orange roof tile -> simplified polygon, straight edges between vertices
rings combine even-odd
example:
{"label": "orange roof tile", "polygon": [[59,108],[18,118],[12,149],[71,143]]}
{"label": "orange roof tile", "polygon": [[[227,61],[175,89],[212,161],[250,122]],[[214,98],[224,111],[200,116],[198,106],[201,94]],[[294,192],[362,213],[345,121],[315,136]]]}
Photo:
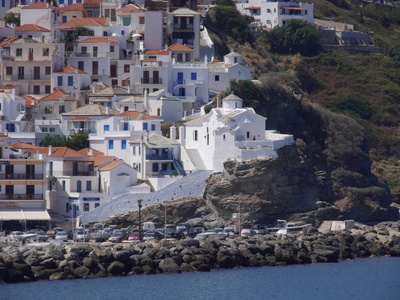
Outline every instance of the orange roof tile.
{"label": "orange roof tile", "polygon": [[15,32],[30,31],[46,32],[50,32],[51,31],[43,27],[39,26],[35,24],[25,24],[15,28]]}
{"label": "orange roof tile", "polygon": [[121,43],[111,38],[105,37],[90,37],[92,38],[87,38],[83,40],[80,40],[79,43],[115,43],[119,44]]}
{"label": "orange roof tile", "polygon": [[136,111],[126,111],[118,115],[115,116],[118,117],[127,117],[131,120],[160,120],[159,118],[148,115],[147,114]]}
{"label": "orange roof tile", "polygon": [[36,149],[41,147],[34,145],[26,143],[20,142],[16,142],[18,143],[11,144],[9,148],[12,149]]}
{"label": "orange roof tile", "polygon": [[62,72],[53,72],[56,74],[90,74],[88,73],[83,71],[76,68],[72,66],[68,66],[64,67],[64,68]]}
{"label": "orange roof tile", "polygon": [[52,93],[46,96],[39,99],[41,101],[58,101],[62,99],[62,98],[67,94],[60,90],[57,90]]}
{"label": "orange roof tile", "polygon": [[6,137],[8,135],[4,135],[6,134],[0,132],[0,136],[2,137]]}
{"label": "orange roof tile", "polygon": [[115,161],[113,162],[112,162],[100,168],[99,171],[109,171],[115,168],[116,167],[121,165],[124,164],[123,162],[119,161]]}
{"label": "orange roof tile", "polygon": [[83,11],[83,4],[76,3],[78,4],[74,4],[66,6],[60,9],[63,11]]}
{"label": "orange roof tile", "polygon": [[157,62],[157,59],[155,58],[148,58],[141,60],[141,62]]}
{"label": "orange roof tile", "polygon": [[128,16],[132,15],[132,12],[122,12],[124,13],[119,13],[118,16]]}
{"label": "orange roof tile", "polygon": [[169,47],[168,46],[168,50],[176,52],[194,52],[194,50],[190,48],[179,43],[176,43],[174,44]]}
{"label": "orange roof tile", "polygon": [[84,157],[88,157],[88,155],[83,154],[76,151],[67,147],[52,147],[51,149],[51,153],[52,154],[48,155],[49,151],[49,147],[38,147],[36,148],[31,150],[31,152],[42,154],[53,157],[71,157],[69,158],[75,157],[80,158]]}
{"label": "orange roof tile", "polygon": [[126,5],[125,7],[122,7],[116,10],[117,11],[128,11],[143,10],[138,7],[132,4],[128,4],[130,5]]}
{"label": "orange roof tile", "polygon": [[91,148],[85,148],[78,151],[79,152],[86,155],[90,156],[90,151],[92,151],[93,156],[104,156],[104,153],[95,149]]}
{"label": "orange roof tile", "polygon": [[7,45],[19,39],[18,37],[5,37],[7,38],[2,38],[4,39],[0,40],[0,47],[10,47]]}
{"label": "orange roof tile", "polygon": [[108,27],[107,22],[108,18],[104,17],[99,17],[95,18],[73,18],[68,21],[68,22],[55,26],[58,28],[73,28],[77,26],[88,27],[97,27],[101,26],[104,27]]}
{"label": "orange roof tile", "polygon": [[68,122],[71,121],[79,121],[86,122],[84,121],[88,122],[86,121],[92,121],[88,118],[77,117],[75,118],[69,119]]}
{"label": "orange roof tile", "polygon": [[170,52],[169,51],[161,50],[149,50],[144,53],[147,55],[169,55]]}
{"label": "orange roof tile", "polygon": [[53,5],[51,5],[47,3],[41,2],[39,2],[37,3],[20,8],[23,9],[45,9],[50,8],[59,10],[61,9]]}
{"label": "orange roof tile", "polygon": [[95,4],[99,4],[103,1],[101,0],[84,0],[84,3],[82,4],[87,5],[91,4],[91,5]]}
{"label": "orange roof tile", "polygon": [[117,159],[113,156],[108,156],[101,155],[97,156],[91,157],[89,161],[93,162],[94,165],[97,166],[101,165],[109,161]]}

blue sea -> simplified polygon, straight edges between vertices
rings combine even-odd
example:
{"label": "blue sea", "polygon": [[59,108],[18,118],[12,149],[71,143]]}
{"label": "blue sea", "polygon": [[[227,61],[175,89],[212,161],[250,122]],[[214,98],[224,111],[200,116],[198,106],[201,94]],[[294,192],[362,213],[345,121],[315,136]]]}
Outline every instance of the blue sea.
{"label": "blue sea", "polygon": [[14,300],[23,299],[37,300],[42,299],[84,300],[91,299],[186,299],[227,299],[231,300],[240,299],[288,299],[292,300],[301,299],[328,299],[341,300],[345,299],[380,300],[388,299],[393,300],[400,299],[400,258],[386,258],[362,259],[326,264],[295,265],[283,267],[269,267],[232,270],[214,271],[206,273],[194,273],[151,275],[138,275],[122,277],[109,277],[100,279],[55,281],[0,285],[0,300],[10,299]]}

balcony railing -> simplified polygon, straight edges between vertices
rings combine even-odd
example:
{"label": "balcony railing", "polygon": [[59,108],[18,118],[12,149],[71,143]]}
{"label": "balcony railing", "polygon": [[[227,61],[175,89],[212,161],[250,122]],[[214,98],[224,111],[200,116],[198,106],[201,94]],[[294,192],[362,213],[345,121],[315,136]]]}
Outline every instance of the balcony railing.
{"label": "balcony railing", "polygon": [[194,25],[192,24],[187,24],[183,26],[180,24],[174,24],[174,30],[192,31],[193,31],[194,27]]}
{"label": "balcony railing", "polygon": [[141,84],[162,84],[162,78],[141,78]]}
{"label": "balcony railing", "polygon": [[0,174],[0,179],[18,179],[23,180],[30,179],[35,179],[39,180],[43,179],[43,174]]}
{"label": "balcony railing", "polygon": [[0,200],[43,200],[43,194],[0,194]]}
{"label": "balcony railing", "polygon": [[4,80],[50,80],[50,75],[46,75],[42,74],[38,75],[24,74],[15,74],[11,75],[6,75],[4,76]]}
{"label": "balcony railing", "polygon": [[147,154],[146,157],[147,160],[173,160],[174,158],[173,154]]}
{"label": "balcony railing", "polygon": [[97,171],[75,171],[77,172],[71,171],[66,171],[62,172],[53,172],[53,175],[57,177],[58,176],[97,176]]}

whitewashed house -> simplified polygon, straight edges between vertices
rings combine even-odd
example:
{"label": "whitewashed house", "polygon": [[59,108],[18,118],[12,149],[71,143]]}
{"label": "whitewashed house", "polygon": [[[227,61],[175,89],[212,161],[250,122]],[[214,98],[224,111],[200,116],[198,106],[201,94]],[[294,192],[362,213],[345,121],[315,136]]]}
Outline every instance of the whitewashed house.
{"label": "whitewashed house", "polygon": [[[274,131],[265,130],[266,126],[266,118],[255,113],[253,108],[242,108],[242,99],[232,94],[223,99],[223,107],[213,108],[210,112],[190,121],[186,122],[184,127],[179,127],[179,140],[183,147],[182,148],[181,160],[186,171],[199,169],[216,170],[223,170],[223,163],[229,159],[235,159],[240,161],[253,159],[261,157],[277,157],[276,150],[282,147],[293,143],[293,135],[278,134]],[[176,140],[176,135],[174,129],[171,129],[171,139]]]}
{"label": "whitewashed house", "polygon": [[107,155],[112,155],[122,159],[123,161],[131,166],[134,165],[130,162],[129,149],[129,140],[140,138],[140,134],[144,134],[148,131],[154,133],[161,134],[161,125],[162,119],[150,116],[144,113],[136,111],[126,111],[122,113],[97,122],[97,128],[96,133],[89,134],[90,147],[106,154]]}
{"label": "whitewashed house", "polygon": [[248,0],[244,1],[240,1],[236,2],[236,8],[241,14],[250,16],[254,18],[254,27],[273,28],[286,25],[289,20],[299,20],[310,24],[314,24],[314,3],[301,3],[286,1],[278,1],[256,0]]}
{"label": "whitewashed house", "polygon": [[102,17],[83,17],[81,18],[72,18],[68,21],[66,23],[60,24],[56,26],[56,32],[57,37],[62,37],[69,31],[73,31],[75,27],[79,26],[80,27],[84,27],[88,29],[90,33],[89,35],[98,37],[107,36],[109,35],[109,26],[110,24],[108,18]]}
{"label": "whitewashed house", "polygon": [[209,90],[218,92],[225,91],[230,85],[230,81],[250,80],[251,76],[251,72],[250,68],[243,63],[242,56],[234,52],[230,52],[230,53],[224,56],[224,62],[215,62],[208,64],[209,72]]}
{"label": "whitewashed house", "polygon": [[35,24],[25,24],[15,28],[15,35],[23,37],[28,38],[28,37],[40,42],[52,43],[54,40],[52,32],[48,29]]}
{"label": "whitewashed house", "polygon": [[52,91],[61,90],[76,99],[82,100],[82,97],[80,91],[86,87],[90,85],[91,81],[90,74],[78,69],[71,66],[67,66],[60,72],[53,72],[51,76],[51,83]]}

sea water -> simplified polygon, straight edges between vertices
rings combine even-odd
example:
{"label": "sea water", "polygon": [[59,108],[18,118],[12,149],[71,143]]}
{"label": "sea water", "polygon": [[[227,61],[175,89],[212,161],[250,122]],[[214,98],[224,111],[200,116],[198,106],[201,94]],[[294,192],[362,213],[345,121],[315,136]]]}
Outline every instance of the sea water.
{"label": "sea water", "polygon": [[345,299],[380,300],[393,300],[400,299],[400,258],[392,258],[386,257],[351,260],[338,263],[333,263],[254,268],[215,271],[203,273],[162,274],[158,275],[138,275],[119,277],[113,277],[85,280],[47,281],[40,282],[0,285],[0,300],[10,299],[14,300],[23,299],[37,300],[42,299],[84,300],[91,299],[216,299],[288,299],[292,300],[301,299],[328,299],[341,300]]}

